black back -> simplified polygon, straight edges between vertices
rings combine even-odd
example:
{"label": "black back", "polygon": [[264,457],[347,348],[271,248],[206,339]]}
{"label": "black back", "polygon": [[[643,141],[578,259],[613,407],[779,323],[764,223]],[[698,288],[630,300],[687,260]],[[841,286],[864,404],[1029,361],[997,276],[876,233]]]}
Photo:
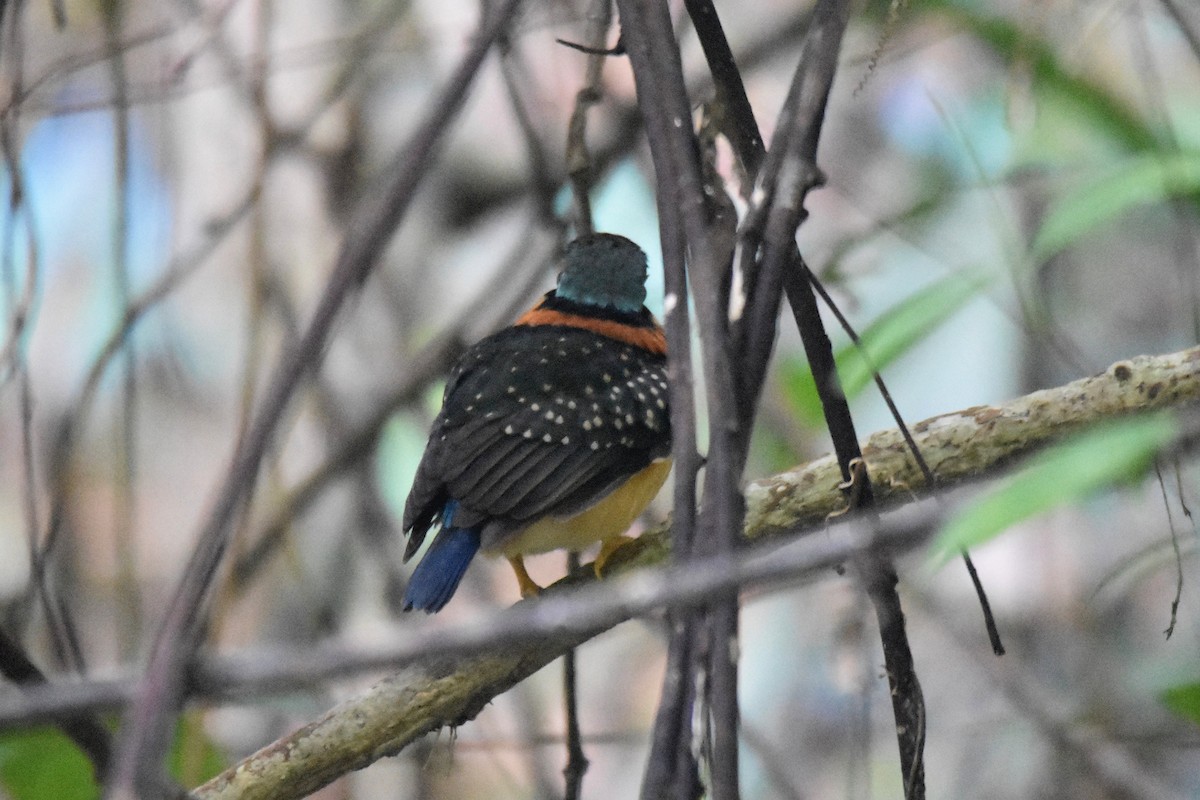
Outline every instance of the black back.
{"label": "black back", "polygon": [[[405,557],[413,555],[449,500],[458,501],[453,523],[456,528],[490,528],[505,536],[546,515],[570,515],[591,506],[626,479],[671,451],[665,357],[578,327],[547,325],[511,327],[484,339],[464,353],[449,377],[440,414],[436,419],[405,508],[403,527],[412,531]],[[500,543],[484,539],[485,548]]]}

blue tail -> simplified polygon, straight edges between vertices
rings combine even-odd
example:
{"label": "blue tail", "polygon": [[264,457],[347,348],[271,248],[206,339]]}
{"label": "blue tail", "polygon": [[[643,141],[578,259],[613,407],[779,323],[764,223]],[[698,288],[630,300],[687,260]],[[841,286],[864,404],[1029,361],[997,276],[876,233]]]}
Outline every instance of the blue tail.
{"label": "blue tail", "polygon": [[459,528],[443,528],[438,534],[429,549],[412,574],[405,593],[403,604],[404,612],[416,609],[434,613],[442,609],[454,594],[469,564],[480,547],[481,542],[479,530]]}

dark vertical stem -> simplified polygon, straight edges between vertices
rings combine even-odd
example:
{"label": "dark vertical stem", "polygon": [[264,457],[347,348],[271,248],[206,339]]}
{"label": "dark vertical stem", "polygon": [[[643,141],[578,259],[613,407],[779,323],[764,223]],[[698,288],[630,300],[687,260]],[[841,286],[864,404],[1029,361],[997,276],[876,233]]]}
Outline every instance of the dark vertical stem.
{"label": "dark vertical stem", "polygon": [[[579,720],[577,690],[576,651],[572,648],[563,656],[564,698],[566,725],[566,738],[567,762],[563,772],[565,780],[564,800],[579,800],[581,795],[583,779],[589,764],[582,746],[582,737]],[[579,566],[579,554],[573,551],[568,553],[567,560],[568,572],[573,573]]]}
{"label": "dark vertical stem", "polygon": [[670,787],[686,782],[690,784],[695,772],[694,766],[681,758],[681,753],[691,752],[690,722],[694,705],[694,683],[691,679],[691,665],[694,660],[693,648],[700,615],[672,615],[672,629],[667,655],[666,671],[654,728],[649,756],[640,796],[640,800],[658,800],[669,795]]}
{"label": "dark vertical stem", "polygon": [[[686,240],[678,216],[670,211],[675,205],[674,195],[659,191],[658,196],[661,247],[664,261],[664,321],[668,344],[668,367],[674,477],[672,541],[671,560],[678,565],[691,556],[696,519],[696,479],[700,461],[696,447],[696,425],[691,357],[690,320],[685,262]],[[677,755],[681,748],[690,748],[689,724],[694,706],[694,687],[690,677],[698,615],[690,610],[668,613],[670,628],[666,670],[640,800],[659,800],[676,780],[681,765]]]}
{"label": "dark vertical stem", "polygon": [[723,104],[728,124],[725,131],[730,140],[735,156],[741,161],[745,173],[752,178],[757,175],[765,150],[757,123],[732,52],[712,0],[685,0],[685,5],[702,47],[718,93],[719,102]]}
{"label": "dark vertical stem", "polygon": [[[671,246],[686,245],[687,273],[696,299],[709,410],[709,444],[702,513],[698,519],[699,537],[688,552],[715,553],[731,546],[741,528],[742,500],[738,484],[743,461],[737,443],[741,434],[726,315],[729,267],[733,246],[735,220],[716,213],[706,194],[700,174],[699,145],[692,128],[691,104],[686,92],[678,48],[665,4],[633,0],[620,0],[623,40],[630,57],[659,187],[659,209],[665,212],[661,225],[673,239]],[[719,800],[735,800],[738,796],[736,658],[737,594],[716,602],[705,611],[709,658],[706,665],[709,705],[705,723],[714,733],[710,766],[711,796]],[[695,785],[692,776],[678,774],[682,747],[691,727],[691,711],[681,704],[675,716],[659,713],[653,755],[642,791],[643,797],[673,796],[682,784]],[[683,671],[684,684],[693,684],[694,659]],[[669,743],[675,742],[675,764],[665,764]],[[664,695],[664,701],[675,704],[687,695]],[[678,635],[692,635],[692,627],[677,626]],[[686,294],[673,297],[676,309],[686,302]],[[671,658],[680,657],[684,648],[674,643]]]}
{"label": "dark vertical stem", "polygon": [[587,64],[585,84],[576,94],[575,103],[569,122],[565,159],[575,210],[574,215],[578,236],[594,231],[590,198],[590,192],[595,175],[595,169],[587,142],[587,111],[603,98],[602,71],[607,58],[603,46],[612,21],[612,0],[593,0],[589,8],[588,17],[591,23],[587,36],[587,48],[590,52]]}
{"label": "dark vertical stem", "polygon": [[713,743],[712,766],[712,797],[717,798],[739,798],[739,758],[740,712],[738,698],[739,610],[737,595],[733,594],[729,599],[714,604],[710,612],[711,641],[708,656],[710,687],[709,697]]}
{"label": "dark vertical stem", "polygon": [[[566,154],[568,175],[574,199],[576,235],[591,234],[595,229],[590,199],[594,170],[587,141],[587,111],[602,98],[602,75],[606,57],[598,52],[589,55],[584,87],[578,91],[568,130]],[[576,652],[573,648],[564,655],[564,692],[567,733],[567,763],[564,769],[566,800],[578,800],[582,789],[582,781],[588,767],[588,761],[583,750],[578,715],[576,661]],[[594,0],[591,17],[593,21],[588,34],[588,44],[598,50],[602,47],[612,20],[612,0]],[[568,556],[568,571],[573,572],[579,565],[579,555],[572,551]]]}
{"label": "dark vertical stem", "polygon": [[[795,247],[794,232],[803,219],[803,197],[820,179],[815,153],[849,10],[847,0],[819,0],[805,42],[804,53],[776,127],[776,138],[764,160],[754,136],[745,133],[754,125],[752,113],[714,10],[703,0],[691,0],[688,5],[716,81],[733,119],[730,135],[744,166],[762,164],[754,185],[766,200],[751,212],[748,241],[741,241],[742,257],[739,262],[747,288],[746,320],[737,332],[743,366],[743,419],[751,419],[774,339],[781,289],[787,294],[816,383],[843,477],[850,480],[852,463],[861,453],[849,408],[838,378],[832,348],[818,313],[808,270]],[[907,799],[924,797],[923,763],[924,706],[906,635],[893,566],[885,559],[871,556],[860,559],[857,566],[875,610],[880,629],[896,721]],[[868,475],[862,474],[857,487],[859,507],[868,508],[874,503]],[[763,226],[760,267],[755,267],[754,255],[759,249],[756,233]]]}

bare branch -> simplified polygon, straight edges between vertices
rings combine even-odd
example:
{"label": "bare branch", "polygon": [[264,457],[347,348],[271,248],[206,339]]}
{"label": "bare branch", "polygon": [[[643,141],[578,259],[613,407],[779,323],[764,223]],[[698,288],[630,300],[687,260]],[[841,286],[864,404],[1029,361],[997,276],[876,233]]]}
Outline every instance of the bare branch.
{"label": "bare branch", "polygon": [[[406,634],[376,654],[423,662],[381,681],[363,695],[333,709],[321,719],[276,742],[194,791],[198,798],[286,798],[303,796],[346,772],[395,753],[425,733],[472,719],[491,699],[573,647],[617,623],[664,606],[681,607],[707,603],[712,596],[745,585],[792,580],[829,569],[868,546],[907,548],[927,538],[936,508],[929,504],[908,509],[888,529],[875,532],[867,521],[847,522],[827,536],[806,538],[783,550],[769,543],[734,556],[723,554],[670,569],[649,571],[560,594],[559,589],[587,579],[586,569],[553,587],[546,595],[460,626],[427,625]],[[664,560],[664,549],[643,546],[638,555],[614,568],[621,574],[642,563]],[[423,657],[430,648],[452,647],[452,655],[432,661]],[[342,655],[315,653],[310,660],[331,667]],[[662,545],[666,537],[661,533],[651,539]],[[233,671],[243,672],[252,665],[247,663]]]}

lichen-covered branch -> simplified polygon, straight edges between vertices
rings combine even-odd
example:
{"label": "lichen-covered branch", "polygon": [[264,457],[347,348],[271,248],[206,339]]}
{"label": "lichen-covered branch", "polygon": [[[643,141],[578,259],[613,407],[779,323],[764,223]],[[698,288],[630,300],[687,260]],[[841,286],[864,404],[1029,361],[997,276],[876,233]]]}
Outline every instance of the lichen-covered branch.
{"label": "lichen-covered branch", "polygon": [[[194,791],[198,798],[298,798],[344,774],[396,753],[427,732],[469,721],[496,696],[603,629],[582,632],[550,633],[531,644],[503,646],[498,652],[460,659],[443,659],[413,666],[385,679],[360,696],[335,707],[323,717],[272,744]],[[1097,421],[1139,411],[1191,405],[1200,402],[1200,347],[1168,355],[1140,357],[1116,363],[1103,373],[1056,388],[1036,392],[998,406],[980,406],[935,417],[912,426],[914,438],[942,487],[990,474],[1056,438]],[[846,503],[837,487],[842,477],[836,460],[827,457],[747,486],[747,538],[793,535],[819,525]],[[897,430],[887,430],[871,436],[863,450],[880,502],[898,504],[918,496],[923,478]],[[634,557],[612,567],[616,571],[666,562],[668,538],[664,529],[644,534]]]}
{"label": "lichen-covered branch", "polygon": [[[924,420],[911,427],[916,444],[942,487],[990,473],[1054,439],[1098,421],[1132,412],[1181,406],[1200,401],[1200,347],[1166,355],[1138,357],[1112,364],[1105,372],[1058,387],[1038,391],[998,406],[977,406]],[[781,474],[754,482],[747,489],[746,536],[753,539],[821,521],[830,513],[841,510],[846,503],[836,485],[843,480],[835,459],[825,457]],[[862,450],[878,501],[893,504],[915,497],[925,482],[898,429],[888,429],[871,435]]]}
{"label": "lichen-covered branch", "polygon": [[196,797],[248,800],[303,797],[347,773],[399,752],[407,745],[427,732],[469,721],[495,697],[599,632],[546,637],[544,641],[514,651],[510,647],[499,653],[465,659],[451,660],[409,668],[383,679],[361,695],[331,709],[326,715],[268,746],[193,792]]}

